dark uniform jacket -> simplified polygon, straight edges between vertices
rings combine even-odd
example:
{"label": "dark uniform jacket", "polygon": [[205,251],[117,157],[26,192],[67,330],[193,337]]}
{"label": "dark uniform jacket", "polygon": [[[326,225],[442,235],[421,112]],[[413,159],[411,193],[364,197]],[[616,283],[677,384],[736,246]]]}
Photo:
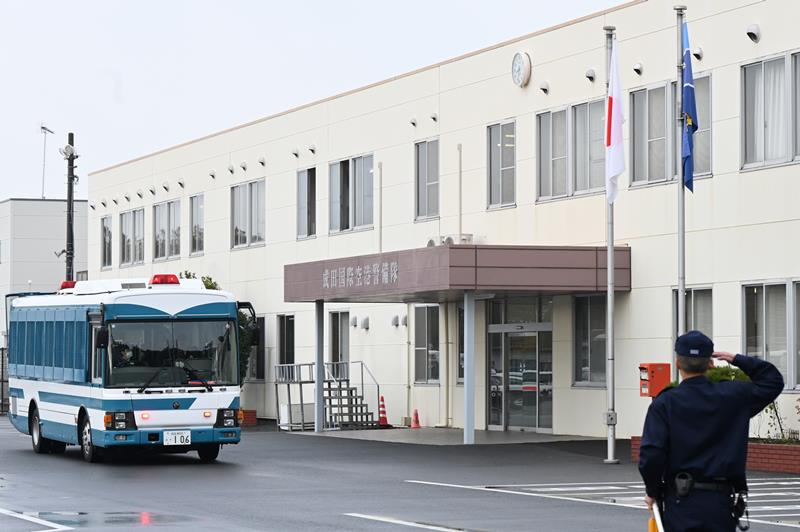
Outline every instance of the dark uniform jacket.
{"label": "dark uniform jacket", "polygon": [[732,363],[750,376],[751,382],[729,381],[714,384],[703,375],[684,380],[679,386],[663,391],[650,405],[646,418],[641,442],[639,468],[648,496],[658,498],[662,496],[662,479],[670,484],[678,472],[689,472],[697,482],[725,478],[740,490],[746,488],[745,472],[749,419],[770,404],[782,391],[784,383],[781,374],[771,363],[752,357],[737,355]]}

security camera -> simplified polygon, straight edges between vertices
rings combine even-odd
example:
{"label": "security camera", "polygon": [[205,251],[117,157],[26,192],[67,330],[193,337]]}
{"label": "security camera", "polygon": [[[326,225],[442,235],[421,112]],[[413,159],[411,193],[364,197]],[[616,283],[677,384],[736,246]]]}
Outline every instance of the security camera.
{"label": "security camera", "polygon": [[586,70],[585,74],[586,80],[587,78],[590,82],[594,82],[596,77],[596,73],[594,69],[590,68]]}
{"label": "security camera", "polygon": [[633,67],[634,72],[638,75],[641,76],[643,71],[643,65],[640,63],[636,63]]}
{"label": "security camera", "polygon": [[702,48],[701,47],[697,47],[692,50],[692,54],[695,59],[699,61],[703,60],[704,53]]}
{"label": "security camera", "polygon": [[758,24],[752,24],[747,27],[746,32],[747,35],[750,40],[755,43],[758,43],[760,39],[760,29]]}

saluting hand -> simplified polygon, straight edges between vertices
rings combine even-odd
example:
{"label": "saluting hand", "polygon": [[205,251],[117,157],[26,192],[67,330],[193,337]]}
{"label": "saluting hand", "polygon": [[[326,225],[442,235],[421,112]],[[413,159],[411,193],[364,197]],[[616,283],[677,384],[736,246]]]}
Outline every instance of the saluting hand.
{"label": "saluting hand", "polygon": [[712,354],[713,358],[725,361],[725,362],[732,363],[736,355],[728,352],[718,351]]}

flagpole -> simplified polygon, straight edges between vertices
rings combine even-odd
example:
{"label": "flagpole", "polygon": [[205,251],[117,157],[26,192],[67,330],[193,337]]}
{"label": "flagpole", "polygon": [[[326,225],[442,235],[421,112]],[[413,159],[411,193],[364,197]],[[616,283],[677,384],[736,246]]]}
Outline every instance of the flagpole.
{"label": "flagpole", "polygon": [[[678,312],[677,321],[677,336],[684,335],[686,322],[685,295],[686,291],[685,284],[685,198],[683,168],[682,162],[677,170],[678,210],[678,225],[677,230],[678,252],[678,275],[677,308]],[[676,104],[676,115],[679,131],[683,132],[684,125],[682,104],[683,78],[683,25],[686,6],[676,5],[674,9],[677,15],[677,71]],[[678,379],[678,372],[675,353],[672,349],[672,373],[673,379]],[[680,141],[676,137],[676,142]]]}
{"label": "flagpole", "polygon": [[[619,460],[615,458],[615,428],[616,424],[614,366],[614,275],[615,271],[614,256],[614,207],[613,202],[607,202],[607,297],[606,352],[606,373],[607,407],[606,417],[607,433],[607,457],[603,462],[607,464],[618,464]],[[606,90],[607,96],[609,91],[612,46],[615,28],[614,26],[605,26],[606,44]]]}

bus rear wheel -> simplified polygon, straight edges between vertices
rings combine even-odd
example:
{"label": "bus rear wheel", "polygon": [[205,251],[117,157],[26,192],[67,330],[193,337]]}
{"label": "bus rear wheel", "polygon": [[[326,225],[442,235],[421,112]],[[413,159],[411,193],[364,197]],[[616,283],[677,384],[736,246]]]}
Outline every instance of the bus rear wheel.
{"label": "bus rear wheel", "polygon": [[93,443],[90,422],[87,414],[82,420],[80,434],[80,444],[82,457],[87,462],[93,463],[100,461],[100,453],[98,448]]}
{"label": "bus rear wheel", "polygon": [[208,444],[201,447],[197,450],[200,460],[205,463],[215,462],[220,452],[220,444]]}
{"label": "bus rear wheel", "polygon": [[35,453],[40,454],[50,454],[52,441],[42,436],[41,431],[41,422],[38,410],[35,406],[29,419],[30,420],[29,431],[31,436],[32,446]]}

